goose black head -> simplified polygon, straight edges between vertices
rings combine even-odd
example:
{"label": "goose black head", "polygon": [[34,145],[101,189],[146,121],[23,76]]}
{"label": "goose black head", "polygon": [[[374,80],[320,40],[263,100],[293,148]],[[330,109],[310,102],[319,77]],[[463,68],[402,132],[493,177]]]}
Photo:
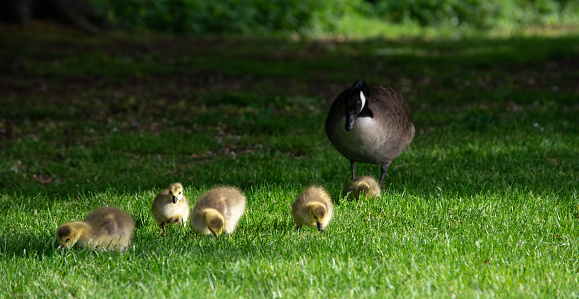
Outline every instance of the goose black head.
{"label": "goose black head", "polygon": [[356,118],[360,116],[372,116],[371,112],[367,106],[367,98],[369,95],[369,90],[367,84],[362,80],[357,80],[347,92],[345,101],[346,113],[346,118],[345,129],[348,131],[352,130]]}

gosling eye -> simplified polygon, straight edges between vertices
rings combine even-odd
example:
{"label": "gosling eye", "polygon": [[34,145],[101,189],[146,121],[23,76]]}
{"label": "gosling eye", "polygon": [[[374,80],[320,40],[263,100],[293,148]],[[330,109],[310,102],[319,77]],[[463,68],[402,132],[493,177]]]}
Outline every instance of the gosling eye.
{"label": "gosling eye", "polygon": [[180,196],[182,192],[180,190],[179,194]]}
{"label": "gosling eye", "polygon": [[64,241],[68,243],[70,240],[70,238],[68,238]]}

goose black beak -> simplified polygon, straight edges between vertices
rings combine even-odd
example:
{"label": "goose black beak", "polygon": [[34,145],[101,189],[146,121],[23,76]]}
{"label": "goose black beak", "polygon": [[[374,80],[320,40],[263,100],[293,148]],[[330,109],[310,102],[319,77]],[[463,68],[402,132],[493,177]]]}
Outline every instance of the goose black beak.
{"label": "goose black beak", "polygon": [[321,223],[319,222],[317,222],[317,227],[320,232],[323,232],[324,230],[324,229]]}
{"label": "goose black beak", "polygon": [[346,131],[348,131],[352,130],[354,125],[355,119],[354,113],[352,112],[348,112],[346,116],[346,120],[345,127]]}
{"label": "goose black beak", "polygon": [[177,196],[173,196],[173,199],[172,200],[174,204],[176,204],[178,200]]}

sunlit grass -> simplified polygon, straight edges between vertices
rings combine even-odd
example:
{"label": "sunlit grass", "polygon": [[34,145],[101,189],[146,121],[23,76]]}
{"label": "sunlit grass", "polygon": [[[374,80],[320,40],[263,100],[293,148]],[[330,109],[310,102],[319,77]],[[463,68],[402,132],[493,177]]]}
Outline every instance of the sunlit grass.
{"label": "sunlit grass", "polygon": [[[0,127],[2,147],[0,154],[0,278],[0,297],[74,296],[79,297],[392,297],[578,297],[579,193],[577,189],[579,138],[577,79],[577,37],[559,38],[471,39],[438,41],[380,39],[348,41],[227,40],[227,49],[218,44],[188,48],[197,41],[167,38],[127,42],[121,47],[112,47],[108,37],[86,38],[104,48],[84,52],[83,37],[73,42],[68,37],[45,40],[10,38],[0,53],[9,58],[10,80],[0,82],[7,94],[1,94]],[[348,201],[338,195],[348,180],[349,164],[331,145],[324,134],[324,122],[331,98],[357,78],[397,87],[406,95],[411,105],[417,134],[409,149],[391,165],[382,196],[370,200]],[[210,238],[176,226],[169,227],[165,238],[149,213],[153,198],[158,192],[177,180],[185,185],[185,195],[193,202],[213,185],[238,185],[248,197],[247,210],[232,238]],[[58,249],[54,234],[62,222],[83,219],[88,212],[106,204],[128,211],[137,220],[133,244],[125,253]],[[296,232],[289,209],[296,196],[309,185],[322,185],[336,202],[335,217],[323,235],[311,227]],[[379,175],[378,165],[358,164],[357,175]],[[102,57],[130,57],[135,64],[128,64]],[[136,64],[150,71],[135,75]],[[66,70],[57,64],[66,60]],[[40,50],[51,46],[49,54]]]}
{"label": "sunlit grass", "polygon": [[305,36],[312,38],[333,38],[353,40],[372,38],[407,39],[422,39],[426,40],[447,39],[451,40],[455,39],[484,37],[497,38],[506,38],[526,36],[549,36],[553,37],[564,36],[575,31],[579,28],[577,17],[565,19],[567,21],[550,26],[549,25],[541,26],[517,25],[508,22],[497,24],[493,27],[485,30],[472,28],[465,23],[454,26],[450,22],[444,22],[437,26],[421,26],[415,23],[401,24],[395,24],[387,22],[378,18],[369,18],[358,16],[344,16],[338,23],[337,27],[332,30],[323,32],[313,31]]}

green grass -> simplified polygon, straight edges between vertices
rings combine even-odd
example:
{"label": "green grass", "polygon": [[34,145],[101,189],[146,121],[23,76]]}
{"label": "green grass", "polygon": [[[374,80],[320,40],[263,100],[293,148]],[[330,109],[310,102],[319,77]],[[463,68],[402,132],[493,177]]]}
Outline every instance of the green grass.
{"label": "green grass", "polygon": [[[578,192],[579,146],[579,36],[554,37],[526,36],[509,39],[475,38],[456,40],[385,39],[288,41],[275,39],[192,39],[151,36],[142,39],[117,33],[88,38],[66,30],[54,35],[55,28],[22,30],[1,29],[0,71],[4,79],[0,81],[0,210],[0,297],[212,297],[358,298],[363,297],[579,297],[579,196]],[[382,197],[365,201],[347,201],[338,196],[349,175],[349,163],[333,148],[324,133],[324,121],[332,98],[358,78],[399,88],[410,101],[417,133],[408,150],[391,165]],[[154,195],[174,181],[181,181],[191,202],[213,186],[225,184],[241,187],[248,199],[247,210],[232,238],[209,238],[178,227],[170,227],[163,238],[149,211]],[[135,216],[136,229],[132,247],[125,253],[76,249],[63,252],[56,247],[55,231],[62,222],[82,219],[91,210],[104,205],[116,206]],[[335,217],[323,235],[308,227],[297,233],[290,215],[290,204],[303,189],[313,184],[325,187],[336,203]],[[357,164],[357,174],[379,175],[378,165]]]}
{"label": "green grass", "polygon": [[[515,17],[511,20],[505,20],[496,22],[489,28],[485,28],[477,27],[477,25],[471,26],[467,23],[454,25],[446,20],[440,19],[441,22],[432,26],[422,26],[418,23],[404,22],[396,24],[379,18],[370,18],[352,14],[344,15],[338,22],[337,20],[335,28],[328,30],[313,30],[304,33],[313,36],[325,36],[338,35],[349,38],[358,39],[365,39],[371,37],[388,37],[397,39],[404,38],[425,38],[432,39],[447,38],[454,39],[468,37],[479,37],[484,36],[488,37],[503,38],[523,35],[527,34],[556,35],[567,32],[572,28],[577,26],[578,21],[576,16],[569,15],[558,20],[552,20],[548,22],[535,22],[533,26],[528,25],[533,23],[521,24],[519,18]],[[551,25],[540,25],[549,23]]]}

